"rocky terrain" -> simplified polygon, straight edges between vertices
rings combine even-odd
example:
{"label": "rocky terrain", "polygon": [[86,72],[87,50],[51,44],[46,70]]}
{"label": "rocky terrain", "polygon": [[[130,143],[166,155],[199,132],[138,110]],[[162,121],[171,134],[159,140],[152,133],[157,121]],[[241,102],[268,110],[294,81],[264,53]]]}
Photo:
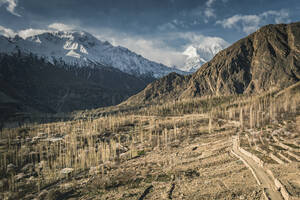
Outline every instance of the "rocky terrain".
{"label": "rocky terrain", "polygon": [[[274,89],[282,89],[299,81],[300,75],[300,22],[290,24],[268,25],[260,29],[256,32],[238,41],[226,49],[221,51],[210,61],[205,64],[197,71],[192,75],[183,77],[179,75],[171,74],[147,86],[145,90],[134,96],[129,99],[127,103],[142,103],[163,100],[182,99],[194,97],[215,95],[220,96],[235,94],[255,94]],[[166,90],[166,85],[172,86],[172,89]]]}

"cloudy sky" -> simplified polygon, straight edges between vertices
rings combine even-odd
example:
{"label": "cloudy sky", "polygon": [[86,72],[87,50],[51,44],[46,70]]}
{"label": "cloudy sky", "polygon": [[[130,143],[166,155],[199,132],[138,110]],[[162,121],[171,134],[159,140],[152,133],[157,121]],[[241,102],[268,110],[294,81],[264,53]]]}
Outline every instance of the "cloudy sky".
{"label": "cloudy sky", "polygon": [[163,63],[170,66],[175,65],[182,65],[186,57],[182,53],[190,44],[200,44],[204,42],[208,39],[221,38],[229,43],[232,43],[253,32],[263,25],[273,23],[286,23],[300,21],[300,0],[53,0],[49,1],[39,0],[0,0],[0,34],[8,36],[12,36],[17,33],[23,37],[48,30],[83,30],[91,33],[102,40],[108,40],[114,45],[119,45],[124,46],[152,60]]}

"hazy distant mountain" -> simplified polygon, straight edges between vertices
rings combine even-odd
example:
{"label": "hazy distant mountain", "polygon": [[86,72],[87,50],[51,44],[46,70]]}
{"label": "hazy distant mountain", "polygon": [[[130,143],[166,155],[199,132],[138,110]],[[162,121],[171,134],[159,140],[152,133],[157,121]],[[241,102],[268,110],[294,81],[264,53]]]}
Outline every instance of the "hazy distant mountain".
{"label": "hazy distant mountain", "polygon": [[150,101],[174,99],[192,98],[198,96],[214,95],[219,96],[223,95],[253,93],[258,93],[272,89],[281,89],[300,81],[300,22],[290,24],[268,25],[263,27],[256,32],[238,41],[226,49],[221,51],[210,61],[205,64],[193,74],[188,76],[184,76],[173,73],[148,85],[143,91],[129,99],[126,103],[142,103]]}
{"label": "hazy distant mountain", "polygon": [[39,57],[43,57],[50,62],[53,63],[57,61],[62,61],[69,65],[80,66],[88,66],[91,64],[99,64],[116,68],[124,72],[137,76],[150,75],[156,78],[164,76],[171,72],[184,73],[179,70],[167,67],[165,65],[156,63],[148,60],[141,56],[123,47],[118,46],[116,47],[107,42],[103,42],[99,40],[92,35],[86,32],[70,31],[69,32],[63,31],[53,31],[32,36],[24,39],[18,36],[18,35],[13,38],[7,38],[3,36],[0,36],[0,53],[7,53],[16,52],[19,50],[22,52],[35,54]]}

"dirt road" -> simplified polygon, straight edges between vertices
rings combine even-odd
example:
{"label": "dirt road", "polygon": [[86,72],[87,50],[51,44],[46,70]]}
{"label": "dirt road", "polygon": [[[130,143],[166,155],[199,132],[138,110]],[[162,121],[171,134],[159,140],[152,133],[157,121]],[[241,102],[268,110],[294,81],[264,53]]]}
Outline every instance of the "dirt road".
{"label": "dirt road", "polygon": [[238,148],[238,137],[234,137],[233,140],[233,152],[242,158],[247,164],[251,167],[257,178],[261,184],[262,188],[266,188],[266,191],[268,195],[271,200],[282,200],[283,198],[280,193],[280,192],[275,189],[275,185],[271,177],[266,173],[265,169],[258,164],[251,158],[243,154]]}

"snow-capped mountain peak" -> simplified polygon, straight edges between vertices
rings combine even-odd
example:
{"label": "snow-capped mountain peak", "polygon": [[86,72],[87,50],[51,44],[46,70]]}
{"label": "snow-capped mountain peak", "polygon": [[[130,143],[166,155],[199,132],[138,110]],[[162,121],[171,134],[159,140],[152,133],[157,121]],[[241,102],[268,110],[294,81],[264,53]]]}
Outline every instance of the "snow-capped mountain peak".
{"label": "snow-capped mountain peak", "polygon": [[208,37],[203,40],[203,41],[188,46],[182,54],[187,56],[186,62],[185,62],[184,66],[179,68],[180,69],[184,71],[190,72],[194,72],[198,69],[205,63],[209,61],[220,51],[229,46],[229,43],[228,43],[221,38],[215,37]]}
{"label": "snow-capped mountain peak", "polygon": [[135,75],[152,75],[155,77],[161,77],[171,72],[183,73],[182,71],[172,68],[167,67],[161,64],[150,61],[123,47],[118,46],[116,47],[106,41],[104,42],[99,40],[89,33],[82,31],[50,31],[24,38],[22,38],[17,35],[13,38],[0,39],[0,53],[11,53],[19,50],[26,53],[31,53],[44,58],[53,63],[57,60],[62,60],[67,64],[79,66],[79,67],[97,64],[117,68],[124,72]]}
{"label": "snow-capped mountain peak", "polygon": [[188,59],[191,58],[197,57],[198,56],[197,51],[197,50],[194,46],[190,45],[192,46],[187,47],[185,51],[182,53],[187,56],[188,56]]}

